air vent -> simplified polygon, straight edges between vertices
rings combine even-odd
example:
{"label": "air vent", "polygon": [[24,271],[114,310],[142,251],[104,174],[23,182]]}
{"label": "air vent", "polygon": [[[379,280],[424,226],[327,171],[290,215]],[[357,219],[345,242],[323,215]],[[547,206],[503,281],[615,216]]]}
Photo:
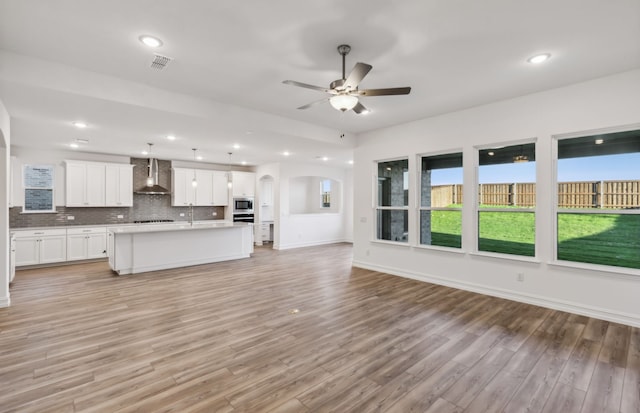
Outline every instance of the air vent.
{"label": "air vent", "polygon": [[154,54],[154,59],[152,62],[150,67],[157,70],[163,70],[169,63],[172,59],[169,57],[163,56],[158,54]]}

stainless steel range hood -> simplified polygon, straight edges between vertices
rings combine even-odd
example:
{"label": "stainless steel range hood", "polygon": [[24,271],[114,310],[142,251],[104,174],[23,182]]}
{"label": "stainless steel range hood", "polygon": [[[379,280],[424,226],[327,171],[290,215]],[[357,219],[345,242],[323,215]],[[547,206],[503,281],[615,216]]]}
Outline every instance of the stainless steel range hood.
{"label": "stainless steel range hood", "polygon": [[170,195],[171,191],[159,185],[158,184],[158,164],[157,159],[153,158],[149,158],[148,165],[148,170],[147,185],[135,191],[136,194],[159,195]]}

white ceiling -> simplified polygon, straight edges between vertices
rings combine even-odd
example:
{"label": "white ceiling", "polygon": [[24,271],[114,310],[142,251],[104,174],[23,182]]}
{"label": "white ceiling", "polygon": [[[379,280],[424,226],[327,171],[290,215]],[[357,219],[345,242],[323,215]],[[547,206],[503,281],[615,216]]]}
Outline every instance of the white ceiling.
{"label": "white ceiling", "polygon": [[[233,162],[265,163],[284,160],[283,150],[293,152],[288,159],[304,162],[320,162],[318,156],[328,156],[331,165],[346,166],[358,133],[638,68],[640,64],[640,0],[409,0],[392,2],[385,0],[234,0],[135,0],[88,1],[84,0],[0,0],[0,97],[11,116],[11,136],[13,145],[61,150],[78,137],[90,140],[78,150],[139,157],[147,142],[155,143],[156,156],[165,159],[192,159],[192,148],[198,148],[205,161],[226,163],[233,151]],[[341,59],[335,47],[346,42],[353,47],[347,58],[347,72],[358,60],[374,67],[361,84],[360,88],[413,87],[410,95],[361,98],[372,114],[340,113],[325,103],[302,111],[295,108],[323,97],[320,92],[281,84],[286,79],[324,86],[341,77]],[[175,59],[162,72],[148,68],[155,52]],[[142,33],[158,36],[165,44],[153,51],[137,41]],[[528,65],[526,58],[545,51],[553,57],[543,65]],[[76,130],[70,122],[82,119],[90,124],[86,130]],[[171,143],[163,137],[173,133],[179,138]]]}

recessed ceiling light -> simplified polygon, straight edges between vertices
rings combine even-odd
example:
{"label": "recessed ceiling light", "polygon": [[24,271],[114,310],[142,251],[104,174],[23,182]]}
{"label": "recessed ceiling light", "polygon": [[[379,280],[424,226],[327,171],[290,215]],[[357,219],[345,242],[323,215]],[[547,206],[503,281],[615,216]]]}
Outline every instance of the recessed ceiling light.
{"label": "recessed ceiling light", "polygon": [[491,151],[487,153],[489,156],[493,156],[496,154],[492,151]]}
{"label": "recessed ceiling light", "polygon": [[139,37],[140,41],[147,46],[152,48],[156,48],[162,46],[163,42],[159,39],[155,37],[148,35],[143,35]]}
{"label": "recessed ceiling light", "polygon": [[75,149],[79,147],[80,146],[76,143],[72,143],[68,145],[70,146],[70,147]]}
{"label": "recessed ceiling light", "polygon": [[549,59],[552,56],[548,53],[544,53],[546,54],[541,54],[533,56],[528,59],[527,58],[527,62],[534,64],[538,64],[543,62]]}
{"label": "recessed ceiling light", "polygon": [[242,165],[246,165],[248,163],[246,161],[242,161],[241,163]]}
{"label": "recessed ceiling light", "polygon": [[348,164],[353,165],[354,163],[354,161],[353,160],[349,160],[348,163]]}
{"label": "recessed ceiling light", "polygon": [[323,161],[328,161],[329,158],[325,156],[321,158]]}
{"label": "recessed ceiling light", "polygon": [[149,153],[149,152],[145,150],[141,152],[143,156],[144,155],[148,155]]}
{"label": "recessed ceiling light", "polygon": [[197,156],[196,158],[197,160],[201,160],[204,158],[201,156]]}
{"label": "recessed ceiling light", "polygon": [[595,140],[595,144],[598,145],[603,144],[604,142],[604,140],[600,138],[599,138]]}
{"label": "recessed ceiling light", "polygon": [[283,154],[285,156],[289,156],[290,154],[290,152],[286,151],[284,151]]}
{"label": "recessed ceiling light", "polygon": [[240,147],[240,145],[238,144],[234,144],[233,147],[233,149],[239,149]]}
{"label": "recessed ceiling light", "polygon": [[171,141],[176,140],[176,136],[172,135],[168,135],[166,138]]}
{"label": "recessed ceiling light", "polygon": [[75,121],[71,123],[76,127],[80,129],[86,128],[88,126],[85,122],[79,121]]}

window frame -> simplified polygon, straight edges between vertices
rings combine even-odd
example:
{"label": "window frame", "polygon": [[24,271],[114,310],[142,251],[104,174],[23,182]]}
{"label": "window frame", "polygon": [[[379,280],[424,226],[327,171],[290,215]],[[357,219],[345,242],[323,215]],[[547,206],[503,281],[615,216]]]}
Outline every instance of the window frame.
{"label": "window frame", "polygon": [[[371,238],[372,242],[376,242],[404,246],[411,246],[412,230],[410,223],[409,213],[411,201],[411,168],[409,156],[400,156],[398,157],[375,160],[373,161],[372,192],[372,210],[373,214],[372,225],[372,234]],[[379,194],[378,175],[379,168],[378,165],[382,163],[398,161],[402,161],[407,160],[408,187],[407,188],[408,193],[406,206],[384,206],[378,205]],[[406,241],[401,241],[389,240],[378,238],[378,228],[379,226],[378,211],[385,211],[383,210],[396,211],[407,211],[407,237]]]}
{"label": "window frame", "polygon": [[[472,203],[473,213],[474,240],[473,250],[471,254],[479,256],[495,257],[505,259],[530,262],[539,262],[538,213],[539,206],[537,196],[535,206],[526,208],[521,207],[511,208],[480,208],[480,198],[479,194],[480,176],[480,151],[484,150],[523,145],[534,144],[535,161],[535,183],[537,189],[540,185],[538,177],[539,162],[538,164],[540,146],[537,137],[528,138],[503,141],[474,146],[474,186]],[[480,250],[479,246],[480,240],[480,212],[495,212],[500,213],[504,212],[517,213],[532,213],[534,218],[534,256]]]}
{"label": "window frame", "polygon": [[[426,157],[432,157],[442,155],[447,155],[460,154],[462,161],[461,169],[462,167],[462,191],[464,194],[464,152],[463,148],[455,148],[453,149],[433,152],[421,153],[416,155],[416,175],[417,179],[415,185],[416,189],[415,204],[415,213],[416,219],[415,223],[416,229],[415,247],[420,248],[464,253],[465,249],[464,236],[464,215],[463,210],[464,204],[458,208],[448,207],[424,207],[421,202],[422,198],[422,159]],[[422,244],[421,239],[421,219],[422,211],[459,211],[461,216],[461,233],[460,235],[461,243],[460,247],[454,247],[435,245]]]}
{"label": "window frame", "polygon": [[551,198],[552,202],[551,209],[551,240],[550,247],[552,250],[550,255],[552,258],[549,264],[554,266],[592,270],[602,272],[630,275],[635,278],[640,275],[640,269],[629,267],[617,266],[576,261],[562,260],[558,258],[558,219],[560,214],[590,214],[613,215],[640,215],[640,210],[611,210],[601,209],[589,210],[577,208],[559,208],[558,179],[558,147],[559,141],[584,137],[593,135],[608,134],[637,130],[640,130],[640,123],[634,124],[603,128],[551,135],[551,156],[552,166],[551,181],[552,189]]}
{"label": "window frame", "polygon": [[[21,214],[32,214],[55,213],[57,212],[55,202],[55,176],[56,166],[51,164],[23,164],[22,167],[21,185],[24,202],[23,202]],[[44,210],[31,210],[27,209],[27,190],[37,190],[50,191],[51,195],[51,209]],[[51,182],[50,186],[46,187],[27,186],[25,181],[26,177],[26,172],[28,168],[41,168],[50,170]]]}

